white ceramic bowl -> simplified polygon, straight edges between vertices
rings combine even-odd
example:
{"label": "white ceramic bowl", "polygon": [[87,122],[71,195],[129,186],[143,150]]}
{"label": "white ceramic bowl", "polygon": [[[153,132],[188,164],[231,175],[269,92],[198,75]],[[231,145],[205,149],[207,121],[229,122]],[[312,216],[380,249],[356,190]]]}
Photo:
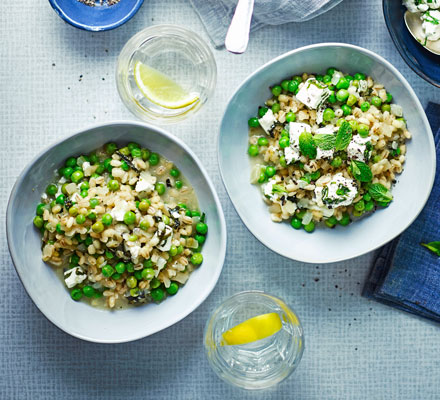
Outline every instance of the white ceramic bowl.
{"label": "white ceramic bowl", "polygon": [[[328,263],[349,259],[376,249],[394,238],[407,228],[420,212],[428,199],[433,183],[435,171],[435,148],[431,130],[423,109],[416,95],[404,77],[387,61],[371,51],[352,45],[337,43],[325,43],[303,47],[287,53],[267,63],[246,79],[231,98],[226,108],[221,124],[218,140],[218,154],[221,173],[226,189],[241,219],[255,237],[270,249],[288,258],[309,263]],[[349,73],[363,72],[383,84],[393,96],[395,103],[403,107],[404,115],[413,138],[408,142],[407,155],[403,173],[397,177],[397,182],[393,190],[394,199],[390,206],[345,227],[338,226],[334,229],[318,228],[310,235],[303,230],[296,231],[287,223],[275,223],[271,221],[267,205],[262,201],[259,187],[249,183],[251,169],[247,153],[248,141],[248,119],[256,114],[258,107],[270,96],[269,87],[289,77],[305,72],[323,73],[330,66]]]}
{"label": "white ceramic bowl", "polygon": [[[148,336],[170,326],[184,318],[203,302],[213,289],[220,275],[224,261],[226,245],[226,227],[222,208],[215,190],[206,172],[195,155],[182,141],[159,129],[142,123],[126,122],[114,122],[84,130],[49,147],[28,164],[18,179],[11,193],[7,211],[7,237],[10,252],[18,274],[28,294],[43,314],[53,323],[66,332],[78,338],[95,342],[109,343],[126,342]],[[137,142],[174,162],[194,187],[202,210],[206,212],[209,231],[203,250],[204,262],[190,277],[187,283],[181,288],[176,296],[170,297],[160,304],[151,304],[129,309],[113,311],[97,309],[81,302],[72,301],[68,292],[50,267],[41,260],[41,234],[32,226],[35,209],[46,186],[53,178],[53,171],[63,165],[66,158],[72,155],[88,153],[110,141],[114,141],[118,143]]]}

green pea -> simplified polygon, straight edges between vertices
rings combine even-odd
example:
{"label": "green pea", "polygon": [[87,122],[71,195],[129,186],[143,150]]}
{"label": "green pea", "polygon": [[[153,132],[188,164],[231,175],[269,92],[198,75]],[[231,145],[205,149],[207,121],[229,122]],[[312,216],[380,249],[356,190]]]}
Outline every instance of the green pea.
{"label": "green pea", "polygon": [[355,120],[350,120],[349,123],[350,126],[353,131],[357,131],[358,129],[358,122]]}
{"label": "green pea", "polygon": [[41,203],[37,205],[36,210],[36,214],[40,216],[42,216],[44,212],[44,210],[46,206],[44,203]]}
{"label": "green pea", "polygon": [[78,214],[76,217],[76,223],[80,225],[84,224],[86,219],[86,217],[82,214]]}
{"label": "green pea", "polygon": [[377,96],[373,96],[371,99],[371,104],[378,108],[380,107],[382,103],[381,99]]}
{"label": "green pea", "polygon": [[286,91],[288,90],[288,86],[290,81],[288,80],[283,80],[281,83],[281,85],[282,89]]}
{"label": "green pea", "polygon": [[281,132],[281,137],[289,137],[289,133],[286,129],[282,129]]}
{"label": "green pea", "polygon": [[139,207],[138,207],[141,212],[147,212],[151,204],[151,201],[147,199],[142,199],[140,203],[139,202]]}
{"label": "green pea", "polygon": [[362,200],[358,201],[358,202],[354,204],[354,209],[358,211],[363,211],[365,208],[365,204],[364,200]]}
{"label": "green pea", "polygon": [[337,221],[336,217],[333,216],[329,217],[329,218],[325,220],[325,224],[330,228],[332,228],[336,225],[338,221]]}
{"label": "green pea", "polygon": [[130,150],[127,146],[122,148],[121,149],[120,147],[119,152],[122,154],[126,156],[129,156],[130,154]]}
{"label": "green pea", "polygon": [[83,190],[80,192],[80,196],[83,198],[84,198],[88,196],[88,192],[87,190]]}
{"label": "green pea", "polygon": [[363,198],[364,201],[367,202],[371,201],[371,195],[369,193],[365,193],[362,198]]}
{"label": "green pea", "polygon": [[81,290],[79,289],[73,289],[70,294],[72,299],[76,301],[78,301],[82,298],[83,294]]}
{"label": "green pea", "polygon": [[74,172],[72,168],[68,167],[65,167],[63,171],[63,175],[66,179],[70,179],[71,176],[73,172]]}
{"label": "green pea", "polygon": [[179,180],[178,179],[175,183],[176,190],[177,189],[181,189],[183,185],[183,182]]}
{"label": "green pea", "polygon": [[387,93],[387,96],[386,103],[391,103],[393,99],[393,95],[392,97],[391,93]]}
{"label": "green pea", "polygon": [[61,225],[59,222],[56,226],[56,232],[60,234],[63,234],[64,232],[62,228],[61,229]]}
{"label": "green pea", "polygon": [[131,151],[131,156],[134,158],[141,158],[142,154],[142,153],[141,149],[137,148],[133,148]]}
{"label": "green pea", "polygon": [[105,150],[107,154],[111,155],[117,150],[117,146],[116,143],[112,142],[110,142],[105,145]]}
{"label": "green pea", "polygon": [[323,80],[323,75],[318,75],[320,74],[316,75],[316,77],[315,77],[317,81],[322,82]]}
{"label": "green pea", "polygon": [[152,259],[146,259],[148,260],[144,260],[143,265],[146,268],[150,268],[154,265],[152,261],[150,260]]}
{"label": "green pea", "polygon": [[160,156],[156,153],[151,153],[149,158],[148,160],[150,165],[154,166],[158,164],[159,164],[160,160]]}
{"label": "green pea", "polygon": [[384,112],[386,111],[389,112],[391,111],[391,107],[390,104],[383,104],[381,107],[381,111]]}
{"label": "green pea", "polygon": [[[173,257],[177,255],[177,246],[173,245],[170,248],[169,253],[170,257]],[[204,237],[203,235],[202,237]]]}
{"label": "green pea", "polygon": [[353,86],[357,88],[359,87],[359,80],[356,80],[356,79],[352,81],[351,84]]}
{"label": "green pea", "polygon": [[71,179],[73,183],[78,183],[83,179],[84,175],[84,173],[82,171],[78,170],[74,172],[73,172],[71,176]]}
{"label": "green pea", "polygon": [[[167,215],[163,215],[162,217],[162,221],[167,225],[171,224],[170,223],[170,219]],[[192,212],[192,216],[194,216],[193,213],[195,212]]]}
{"label": "green pea", "polygon": [[99,206],[100,201],[96,198],[92,198],[92,200],[91,198],[89,202],[90,208],[94,209],[92,208],[95,208],[98,204]]}
{"label": "green pea", "polygon": [[89,236],[88,235],[84,241],[84,243],[86,246],[90,246],[93,242],[93,241],[92,237]]}
{"label": "green pea", "polygon": [[87,285],[82,288],[82,290],[83,294],[87,297],[93,297],[95,293],[95,290],[92,286],[88,285]]}
{"label": "green pea", "polygon": [[359,124],[358,127],[358,133],[361,137],[365,138],[368,137],[369,133],[369,127],[365,124]]}
{"label": "green pea", "polygon": [[365,204],[365,211],[367,212],[371,211],[374,207],[374,202],[372,201],[366,201]]}
{"label": "green pea", "polygon": [[171,282],[169,287],[166,289],[167,293],[171,295],[175,295],[178,292],[179,288],[178,284],[174,282]]}
{"label": "green pea", "polygon": [[140,221],[140,225],[139,225],[142,230],[147,231],[150,227],[150,223],[145,219]]}
{"label": "green pea", "polygon": [[112,279],[116,280],[120,279],[122,275],[119,273],[115,272],[111,277]]}
{"label": "green pea", "polygon": [[259,154],[259,150],[257,145],[250,145],[248,149],[248,154],[252,157],[254,157],[258,155]]}
{"label": "green pea", "polygon": [[315,229],[315,223],[312,221],[311,221],[306,225],[304,225],[304,230],[309,233],[313,232]]}
{"label": "green pea", "polygon": [[142,280],[142,270],[136,270],[134,273],[135,278],[139,281],[140,280]]}
{"label": "green pea", "polygon": [[110,265],[107,264],[102,267],[101,272],[104,277],[111,277],[114,273],[115,272],[114,268]]}
{"label": "green pea", "polygon": [[365,80],[366,78],[365,74],[361,73],[357,73],[354,75],[354,79],[359,80]]}
{"label": "green pea", "polygon": [[136,148],[140,148],[140,145],[138,143],[134,142],[130,142],[127,146],[130,152],[134,149]]}
{"label": "green pea", "polygon": [[67,189],[67,185],[70,183],[64,183],[61,188],[61,192],[65,195],[67,195],[68,194]]}
{"label": "green pea", "polygon": [[109,214],[107,213],[102,216],[102,223],[106,226],[110,226],[112,224],[113,220],[112,216]]}
{"label": "green pea", "polygon": [[46,192],[49,196],[53,196],[57,193],[57,189],[58,190],[56,185],[52,184],[49,184],[51,185],[48,185],[46,189]]}
{"label": "green pea", "polygon": [[118,262],[115,266],[115,269],[117,273],[122,274],[124,273],[126,269],[126,265],[122,262]]}
{"label": "green pea", "polygon": [[319,170],[314,172],[310,175],[311,180],[314,181],[318,179],[320,179],[318,178],[322,175],[321,174]]}
{"label": "green pea", "polygon": [[43,227],[44,223],[44,221],[42,217],[38,215],[34,217],[33,222],[36,227],[39,228],[39,229]]}
{"label": "green pea", "polygon": [[375,164],[378,163],[381,159],[382,161],[382,157],[378,154],[377,154],[373,157],[373,161]]}
{"label": "green pea", "polygon": [[357,100],[357,97],[355,95],[351,94],[350,94],[348,98],[346,103],[348,106],[352,106],[356,104]]}
{"label": "green pea", "polygon": [[345,121],[345,119],[341,118],[339,119],[338,119],[336,124],[339,128]]}
{"label": "green pea", "polygon": [[342,217],[338,222],[340,225],[344,226],[348,225],[351,221],[350,219],[350,215],[348,213],[344,213]]}
{"label": "green pea", "polygon": [[133,263],[129,262],[125,264],[127,265],[126,266],[127,272],[131,273],[134,272],[134,267]]}
{"label": "green pea", "polygon": [[155,275],[155,273],[154,269],[150,268],[144,268],[141,273],[142,278],[147,280],[151,280]]}
{"label": "green pea", "polygon": [[288,165],[287,164],[284,156],[280,156],[279,161],[280,165],[284,168]]}
{"label": "green pea", "polygon": [[[297,91],[298,90],[299,82],[295,80],[293,80],[289,82],[288,87],[288,91],[293,93]],[[302,83],[302,80],[301,81]]]}
{"label": "green pea", "polygon": [[284,136],[282,136],[279,141],[279,144],[280,148],[285,148],[289,147],[290,143],[290,139],[288,137]]}
{"label": "green pea", "polygon": [[279,112],[281,108],[279,104],[280,103],[274,103],[271,108],[272,112],[275,114]]}
{"label": "green pea", "polygon": [[128,225],[131,225],[135,223],[136,221],[136,215],[131,211],[127,211],[124,215],[124,223]]}
{"label": "green pea", "polygon": [[336,70],[335,68],[331,67],[332,68],[328,68],[326,72],[327,75],[332,76]]}
{"label": "green pea", "polygon": [[267,113],[268,109],[267,107],[259,107],[258,112],[259,117],[261,118]]}
{"label": "green pea", "polygon": [[268,178],[273,177],[276,173],[276,168],[272,166],[267,166],[265,170],[265,173]]}
{"label": "green pea", "polygon": [[165,184],[161,183],[162,182],[158,182],[157,184],[156,182],[155,189],[159,195],[163,195],[165,192],[166,188]]}
{"label": "green pea", "polygon": [[265,182],[266,180],[266,176],[264,172],[261,172],[259,177],[258,179],[258,183],[260,183],[260,184]]}
{"label": "green pea", "polygon": [[203,257],[201,253],[195,253],[191,256],[190,260],[192,265],[193,264],[196,265],[200,265],[203,261]]}
{"label": "green pea", "polygon": [[86,180],[82,182],[79,187],[81,191],[82,190],[83,191],[84,190],[88,190],[89,188],[89,182]]}
{"label": "green pea", "polygon": [[344,89],[340,89],[336,94],[336,99],[341,102],[345,102],[348,98],[349,97],[349,93],[348,91]]}
{"label": "green pea", "polygon": [[176,168],[175,167],[170,170],[170,174],[171,176],[176,178],[179,177],[180,173],[180,171]]}
{"label": "green pea", "polygon": [[359,217],[365,212],[362,210],[361,210],[354,209],[352,213],[354,215],[352,216]]}
{"label": "green pea", "polygon": [[119,182],[117,180],[113,179],[112,179],[108,181],[107,186],[108,187],[110,191],[117,191],[119,188]]}
{"label": "green pea", "polygon": [[57,196],[56,200],[56,204],[64,205],[65,203],[66,196],[63,194],[61,194]]}
{"label": "green pea", "polygon": [[328,98],[328,102],[331,104],[337,103],[336,102],[337,100],[335,94],[333,90]]}
{"label": "green pea", "polygon": [[292,80],[297,82],[299,84],[303,82],[301,81],[303,81],[301,76],[295,75],[297,76],[294,76],[293,75]]}
{"label": "green pea", "polygon": [[301,219],[297,218],[298,217],[293,217],[291,220],[291,226],[295,229],[300,229],[302,227],[302,223]]}
{"label": "green pea", "polygon": [[206,235],[208,232],[208,225],[207,225],[203,222],[197,222],[196,227],[196,231],[202,235]]}
{"label": "green pea", "polygon": [[75,206],[71,206],[73,207],[70,207],[69,211],[69,215],[74,216],[76,216],[78,213],[78,208]]}
{"label": "green pea", "polygon": [[161,284],[161,283],[157,278],[153,278],[150,282],[150,287],[153,289],[158,288]]}
{"label": "green pea", "polygon": [[344,116],[350,115],[352,111],[351,107],[345,104],[344,103],[341,107],[341,108],[343,112]]}
{"label": "green pea", "polygon": [[269,142],[268,143],[268,139],[264,137],[260,137],[258,140],[258,146],[267,146]]}
{"label": "green pea", "polygon": [[290,123],[291,122],[295,122],[296,120],[296,114],[293,112],[288,112],[285,117],[286,118],[286,122]]}
{"label": "green pea", "polygon": [[334,110],[330,108],[326,108],[324,111],[323,116],[323,120],[327,122],[329,122],[335,118],[335,114]]}
{"label": "green pea", "polygon": [[134,276],[130,276],[126,279],[126,283],[129,288],[135,288],[137,285],[137,280]]}
{"label": "green pea", "polygon": [[331,166],[335,168],[339,168],[342,164],[342,160],[341,157],[338,156],[334,158],[331,163]]}
{"label": "green pea", "polygon": [[142,160],[146,161],[146,159],[147,161],[150,155],[150,151],[147,149],[143,148],[141,151],[141,156]]}
{"label": "green pea", "polygon": [[183,245],[179,245],[177,248],[177,253],[178,255],[182,253],[183,253],[184,249]]}
{"label": "green pea", "polygon": [[92,226],[92,228],[93,232],[97,233],[101,233],[104,229],[104,226],[102,222],[100,221],[96,221]]}
{"label": "green pea", "polygon": [[273,87],[272,87],[271,91],[274,96],[277,97],[281,94],[282,90],[282,87],[278,85],[277,85]]}
{"label": "green pea", "polygon": [[157,302],[159,302],[163,299],[165,295],[164,291],[160,288],[155,288],[157,289],[152,290],[150,294],[153,300]]}
{"label": "green pea", "polygon": [[336,85],[336,87],[338,90],[341,89],[348,89],[350,85],[350,84],[349,80],[345,77],[341,77]]}
{"label": "green pea", "polygon": [[323,76],[323,82],[326,83],[326,84],[331,82],[331,76],[327,74]]}

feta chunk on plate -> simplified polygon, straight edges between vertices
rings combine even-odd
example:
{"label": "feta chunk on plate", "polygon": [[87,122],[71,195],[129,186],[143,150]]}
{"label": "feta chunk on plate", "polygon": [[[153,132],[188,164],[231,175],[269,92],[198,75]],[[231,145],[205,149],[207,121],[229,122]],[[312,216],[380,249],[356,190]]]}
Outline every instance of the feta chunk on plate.
{"label": "feta chunk on plate", "polygon": [[311,128],[310,125],[303,123],[290,122],[288,127],[290,140],[290,146],[284,149],[284,154],[285,160],[287,164],[298,161],[301,156],[299,146],[299,136],[304,132],[311,132]]}
{"label": "feta chunk on plate", "polygon": [[355,181],[352,179],[345,178],[341,172],[332,177],[331,181],[324,186],[315,188],[315,200],[318,206],[327,205],[336,208],[342,206],[346,206],[351,205],[358,192],[358,188]]}
{"label": "feta chunk on plate", "polygon": [[347,158],[363,162],[368,161],[371,155],[372,146],[370,137],[363,138],[359,135],[355,135],[350,143],[347,148]]}
{"label": "feta chunk on plate", "polygon": [[67,288],[71,288],[81,283],[87,278],[87,274],[85,272],[81,267],[77,266],[64,272],[64,278]]}
{"label": "feta chunk on plate", "polygon": [[271,131],[274,127],[275,125],[276,119],[271,109],[269,108],[263,117],[259,119],[259,121],[260,125],[267,134],[270,135]]}
{"label": "feta chunk on plate", "polygon": [[320,82],[313,78],[310,78],[303,84],[296,96],[297,99],[311,109],[318,109],[327,99],[331,93],[327,86],[324,83]]}

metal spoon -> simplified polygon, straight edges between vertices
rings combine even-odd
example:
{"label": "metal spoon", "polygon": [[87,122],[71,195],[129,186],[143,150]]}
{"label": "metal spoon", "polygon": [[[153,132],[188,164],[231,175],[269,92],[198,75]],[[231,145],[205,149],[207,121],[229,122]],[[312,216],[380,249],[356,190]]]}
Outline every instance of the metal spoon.
{"label": "metal spoon", "polygon": [[230,53],[241,54],[246,50],[248,44],[249,38],[250,25],[254,6],[254,0],[239,0],[233,17],[225,39],[225,47]]}
{"label": "metal spoon", "polygon": [[427,40],[425,45],[425,39],[423,36],[422,21],[420,18],[420,13],[410,13],[409,11],[405,11],[404,17],[405,23],[409,31],[414,38],[429,51],[434,54],[440,55],[440,40],[436,41],[431,41]]}

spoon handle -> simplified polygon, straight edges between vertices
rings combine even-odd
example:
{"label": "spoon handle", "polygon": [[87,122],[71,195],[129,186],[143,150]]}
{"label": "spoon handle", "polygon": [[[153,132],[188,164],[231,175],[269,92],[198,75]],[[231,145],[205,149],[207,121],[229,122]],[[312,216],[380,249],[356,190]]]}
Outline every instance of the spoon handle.
{"label": "spoon handle", "polygon": [[241,54],[246,50],[248,44],[250,27],[254,5],[254,0],[239,0],[233,17],[225,39],[225,47],[230,53]]}

